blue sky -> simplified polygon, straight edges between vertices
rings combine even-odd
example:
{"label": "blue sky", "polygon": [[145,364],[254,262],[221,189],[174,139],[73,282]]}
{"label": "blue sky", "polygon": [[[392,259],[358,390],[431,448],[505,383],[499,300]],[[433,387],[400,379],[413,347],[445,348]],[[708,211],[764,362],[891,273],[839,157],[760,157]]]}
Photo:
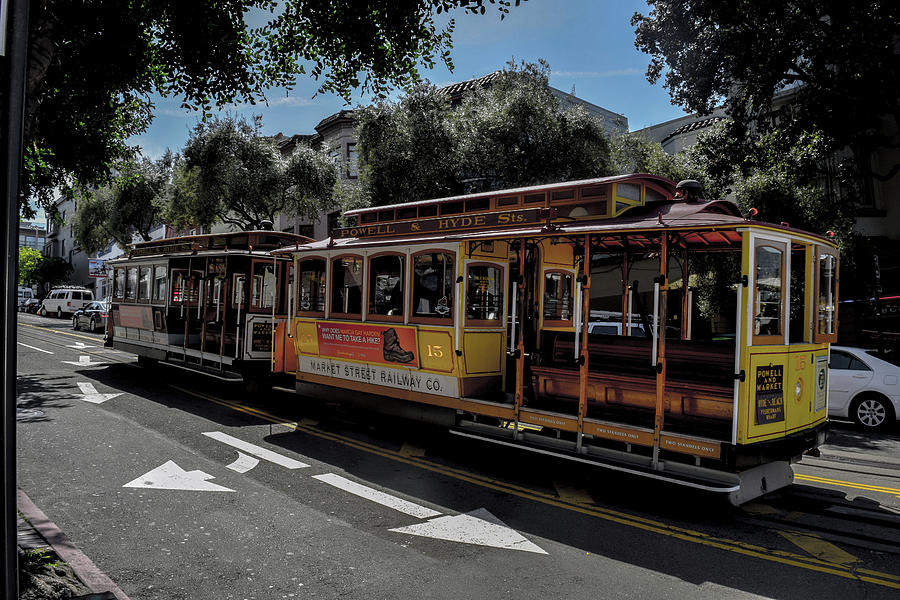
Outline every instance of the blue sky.
{"label": "blue sky", "polygon": [[[668,95],[659,83],[651,86],[644,76],[650,58],[636,50],[630,19],[635,11],[645,14],[650,10],[643,0],[530,0],[512,8],[503,22],[489,4],[486,15],[453,14],[457,23],[452,54],[455,68],[451,74],[443,65],[422,72],[424,77],[439,85],[479,77],[502,67],[510,60],[535,62],[543,57],[552,69],[550,85],[567,92],[574,86],[577,97],[626,116],[631,131],[685,115],[680,108],[671,105]],[[308,77],[301,77],[289,95],[272,89],[268,105],[231,107],[230,112],[247,116],[263,115],[263,134],[313,133],[317,122],[341,109],[367,103],[367,98],[356,96],[348,107],[340,98],[328,95],[315,96],[316,82]],[[198,114],[182,110],[178,98],[156,99],[155,120],[146,133],[132,139],[148,156],[157,157],[167,148],[177,151],[181,149],[198,118]]]}

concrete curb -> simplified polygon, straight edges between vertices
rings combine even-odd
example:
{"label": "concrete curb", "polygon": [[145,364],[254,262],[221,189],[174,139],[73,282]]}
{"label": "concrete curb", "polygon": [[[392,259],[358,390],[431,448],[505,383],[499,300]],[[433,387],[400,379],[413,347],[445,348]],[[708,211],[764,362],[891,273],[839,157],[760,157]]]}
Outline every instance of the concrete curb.
{"label": "concrete curb", "polygon": [[99,570],[95,564],[79,549],[73,545],[67,537],[31,500],[23,490],[17,490],[17,502],[18,508],[29,522],[44,538],[56,554],[69,565],[82,582],[95,593],[110,592],[119,600],[130,600],[128,596],[107,576]]}

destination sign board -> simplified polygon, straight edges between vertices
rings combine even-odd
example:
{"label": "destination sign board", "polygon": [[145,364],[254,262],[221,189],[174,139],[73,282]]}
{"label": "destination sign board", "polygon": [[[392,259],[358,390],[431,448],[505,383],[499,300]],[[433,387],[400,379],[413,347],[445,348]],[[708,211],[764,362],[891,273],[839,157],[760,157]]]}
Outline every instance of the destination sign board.
{"label": "destination sign board", "polygon": [[497,212],[469,214],[449,215],[435,218],[367,224],[335,229],[332,236],[337,239],[350,238],[363,238],[443,232],[453,232],[533,225],[545,222],[550,214],[549,209],[541,208],[530,208]]}

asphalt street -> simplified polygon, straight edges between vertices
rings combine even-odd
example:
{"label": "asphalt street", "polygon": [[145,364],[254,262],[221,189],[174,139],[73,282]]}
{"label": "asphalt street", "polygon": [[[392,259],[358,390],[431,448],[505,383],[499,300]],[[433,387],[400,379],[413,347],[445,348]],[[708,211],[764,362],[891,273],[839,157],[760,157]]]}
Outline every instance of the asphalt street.
{"label": "asphalt street", "polygon": [[897,430],[875,436],[838,424],[822,454],[797,465],[795,485],[738,509],[725,505],[719,498],[449,436],[441,430],[344,411],[338,406],[315,404],[284,390],[251,397],[236,387],[163,365],[151,370],[138,366],[134,356],[103,347],[101,335],[72,331],[68,321],[20,314],[18,334],[18,484],[90,559],[133,599],[408,598],[896,598],[900,585],[900,441]]}

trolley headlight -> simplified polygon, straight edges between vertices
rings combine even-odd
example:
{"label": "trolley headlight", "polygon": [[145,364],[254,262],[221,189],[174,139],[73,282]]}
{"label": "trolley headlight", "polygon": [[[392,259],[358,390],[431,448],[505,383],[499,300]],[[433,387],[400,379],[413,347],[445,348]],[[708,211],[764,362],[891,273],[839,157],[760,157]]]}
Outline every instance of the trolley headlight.
{"label": "trolley headlight", "polygon": [[802,391],[802,381],[798,380],[795,385],[795,399],[799,399],[801,395]]}

